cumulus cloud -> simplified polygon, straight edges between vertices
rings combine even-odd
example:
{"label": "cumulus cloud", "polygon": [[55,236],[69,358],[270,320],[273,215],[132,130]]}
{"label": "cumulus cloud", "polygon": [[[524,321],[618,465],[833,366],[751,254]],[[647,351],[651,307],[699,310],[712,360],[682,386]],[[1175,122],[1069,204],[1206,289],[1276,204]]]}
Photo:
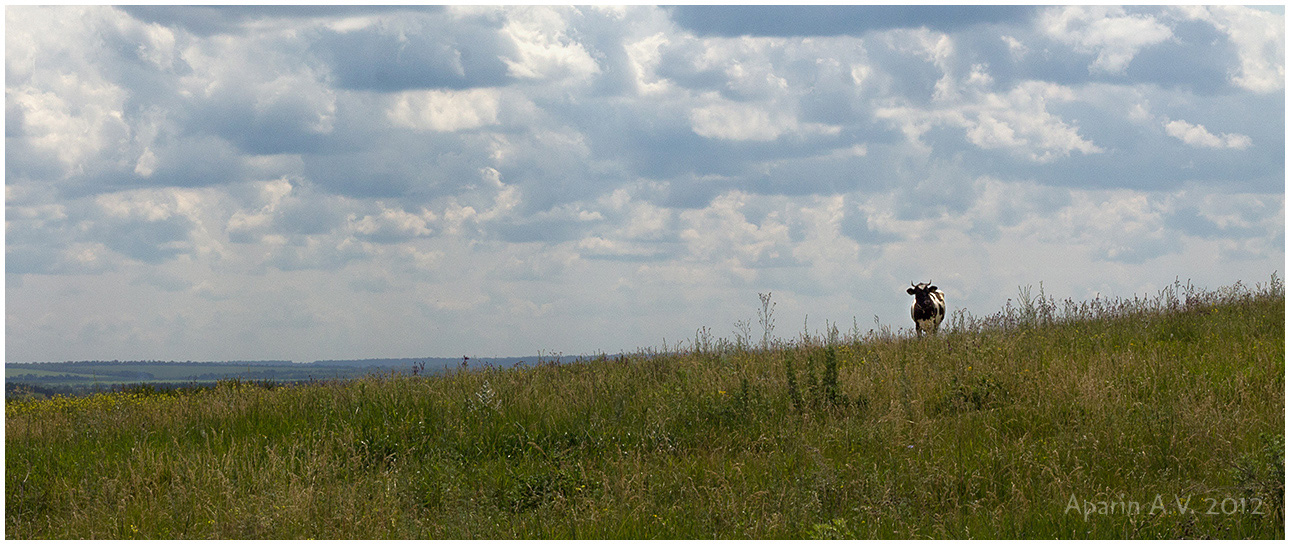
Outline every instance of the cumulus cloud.
{"label": "cumulus cloud", "polygon": [[[62,178],[102,167],[102,160],[129,143],[130,127],[125,105],[131,91],[116,81],[115,69],[126,69],[129,64],[138,63],[157,70],[173,65],[174,36],[164,28],[140,23],[108,8],[65,8],[59,21],[45,21],[46,13],[36,9],[17,9],[6,13],[6,112],[20,122],[5,129],[7,133],[22,138],[24,146],[34,152],[52,155],[59,161],[50,168],[57,168]],[[116,54],[111,47],[91,48],[83,36],[93,36],[108,45],[132,45],[124,55]],[[47,70],[42,60],[52,55],[64,59],[59,70]]]}
{"label": "cumulus cloud", "polygon": [[1078,52],[1096,54],[1096,58],[1089,66],[1090,72],[1123,73],[1136,54],[1143,48],[1166,41],[1173,36],[1171,29],[1157,20],[1156,16],[1144,14],[1128,14],[1124,8],[1115,6],[1067,6],[1050,8],[1042,15],[1040,23],[1050,36],[1064,43],[1071,44]]}
{"label": "cumulus cloud", "polygon": [[1252,145],[1251,137],[1241,134],[1224,133],[1220,135],[1211,134],[1203,125],[1194,125],[1182,120],[1173,120],[1165,122],[1164,126],[1167,134],[1178,139],[1191,146],[1196,147],[1223,149],[1244,149]]}
{"label": "cumulus cloud", "polygon": [[380,213],[363,215],[360,219],[356,213],[351,213],[348,219],[352,231],[370,240],[377,242],[395,242],[405,240],[411,237],[420,237],[432,235],[433,231],[429,226],[438,219],[438,215],[431,211],[423,209],[419,214],[395,208],[387,208],[377,203],[380,208]]}
{"label": "cumulus cloud", "polygon": [[485,89],[466,91],[436,90],[403,92],[397,95],[387,113],[391,122],[396,126],[425,130],[448,132],[494,125],[498,122],[499,96],[497,90]]}
{"label": "cumulus cloud", "polygon": [[947,126],[963,129],[965,140],[982,149],[1003,149],[1034,162],[1044,163],[1068,156],[1073,152],[1088,154],[1102,153],[1103,149],[1080,135],[1078,129],[1049,111],[1049,104],[1075,100],[1075,94],[1068,88],[1043,82],[1022,82],[1006,93],[977,93],[970,99],[941,107],[924,109],[911,106],[896,106],[877,109],[875,116],[888,120],[898,127],[911,141],[920,143],[923,135],[934,127]]}
{"label": "cumulus cloud", "polygon": [[801,123],[795,116],[764,105],[733,102],[716,99],[710,104],[698,107],[690,111],[689,118],[694,132],[702,137],[729,140],[772,141],[787,133],[805,132],[803,133],[838,134],[841,128],[817,123]]}
{"label": "cumulus cloud", "polygon": [[761,218],[750,220],[747,214],[749,196],[740,192],[731,192],[719,196],[705,209],[681,212],[680,217],[682,226],[679,236],[686,243],[690,256],[701,261],[720,263],[729,267],[732,272],[747,277],[751,268],[781,262],[791,258],[789,231],[781,211],[771,210],[764,213]]}
{"label": "cumulus cloud", "polygon": [[1192,6],[1177,8],[1187,17],[1208,22],[1227,35],[1228,39],[1236,46],[1240,65],[1229,71],[1232,82],[1245,89],[1260,93],[1267,93],[1285,89],[1285,26],[1284,17],[1261,11],[1233,6]]}
{"label": "cumulus cloud", "polygon": [[686,5],[673,8],[677,22],[695,33],[730,36],[816,36],[853,35],[876,30],[925,27],[944,31],[960,29],[974,25],[1023,20],[1030,15],[1030,8],[1022,6],[855,6],[706,6]]}
{"label": "cumulus cloud", "polygon": [[552,79],[559,80],[567,78],[577,81],[585,80],[600,71],[600,66],[583,45],[569,36],[566,15],[575,8],[563,9],[524,8],[511,11],[500,34],[509,38],[514,43],[514,54],[503,57],[511,76],[522,79]]}

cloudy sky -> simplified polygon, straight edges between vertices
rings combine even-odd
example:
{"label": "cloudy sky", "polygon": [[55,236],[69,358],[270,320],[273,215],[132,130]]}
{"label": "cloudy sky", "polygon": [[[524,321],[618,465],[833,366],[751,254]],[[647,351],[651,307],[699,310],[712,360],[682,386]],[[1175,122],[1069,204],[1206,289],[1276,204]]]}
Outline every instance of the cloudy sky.
{"label": "cloudy sky", "polygon": [[1280,8],[958,7],[515,7],[346,8],[342,7],[9,7],[5,11],[6,362],[102,358],[192,360],[531,355],[629,351],[692,339],[701,326],[730,339],[737,320],[755,320],[759,293],[773,292],[780,338],[838,325],[909,327],[907,283],[931,280],[948,292],[950,308],[988,315],[1028,284],[1059,298],[1151,294],[1180,278],[1209,288],[1285,275],[1285,22]]}

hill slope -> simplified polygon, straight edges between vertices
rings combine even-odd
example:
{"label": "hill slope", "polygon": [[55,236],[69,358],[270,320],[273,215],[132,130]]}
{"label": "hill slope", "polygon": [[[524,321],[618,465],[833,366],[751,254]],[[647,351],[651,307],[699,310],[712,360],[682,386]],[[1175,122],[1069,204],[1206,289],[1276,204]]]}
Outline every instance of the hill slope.
{"label": "hill slope", "polygon": [[6,538],[694,538],[931,537],[1284,538],[1284,286],[1274,276],[1272,285],[1202,293],[1176,286],[1153,299],[1061,303],[1024,293],[1019,306],[979,319],[959,314],[941,335],[919,340],[884,332],[797,339],[762,350],[701,336],[686,350],[517,369],[470,370],[437,377],[375,376],[353,381],[270,388],[235,382],[188,393],[140,392],[6,403]]}

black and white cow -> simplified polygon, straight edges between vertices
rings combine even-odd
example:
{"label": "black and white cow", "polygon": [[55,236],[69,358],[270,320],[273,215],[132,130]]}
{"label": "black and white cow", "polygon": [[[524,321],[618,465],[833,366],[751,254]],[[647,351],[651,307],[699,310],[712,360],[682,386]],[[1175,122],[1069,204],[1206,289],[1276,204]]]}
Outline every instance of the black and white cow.
{"label": "black and white cow", "polygon": [[915,284],[911,282],[911,287],[906,290],[908,294],[912,295],[916,298],[911,306],[911,316],[915,324],[916,335],[921,336],[924,332],[935,333],[946,314],[946,306],[944,293],[939,291],[937,287],[928,283]]}

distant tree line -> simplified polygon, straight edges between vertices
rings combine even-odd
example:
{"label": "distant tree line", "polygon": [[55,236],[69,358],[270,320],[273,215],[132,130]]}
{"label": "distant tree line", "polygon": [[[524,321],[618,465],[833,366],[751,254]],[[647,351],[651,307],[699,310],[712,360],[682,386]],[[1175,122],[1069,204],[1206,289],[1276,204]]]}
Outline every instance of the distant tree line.
{"label": "distant tree line", "polygon": [[231,366],[299,365],[294,362],[285,360],[271,360],[239,361],[235,360],[206,362],[202,361],[144,360],[79,360],[78,361],[11,363],[6,365],[44,369],[59,368],[73,368],[115,366],[155,365],[179,366],[206,365]]}
{"label": "distant tree line", "polygon": [[86,390],[82,387],[74,387],[66,384],[58,385],[44,385],[19,382],[13,382],[5,381],[5,395],[6,399],[17,397],[31,396],[40,397],[51,397],[57,395],[72,395],[81,393]]}
{"label": "distant tree line", "polygon": [[[27,373],[12,375],[5,378],[6,382],[12,381],[25,382],[58,382],[81,381],[90,380],[83,374],[62,374],[58,375],[38,374]],[[144,372],[102,372],[96,374],[101,375],[105,378],[122,378],[134,380],[151,380],[155,378],[153,374]]]}

